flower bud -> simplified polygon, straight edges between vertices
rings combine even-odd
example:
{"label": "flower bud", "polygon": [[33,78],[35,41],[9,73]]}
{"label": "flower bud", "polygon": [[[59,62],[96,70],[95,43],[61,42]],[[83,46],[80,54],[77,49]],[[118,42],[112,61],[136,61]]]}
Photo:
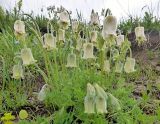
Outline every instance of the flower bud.
{"label": "flower bud", "polygon": [[78,30],[79,22],[75,20],[73,21],[72,22],[72,30],[75,32],[79,31]]}
{"label": "flower bud", "polygon": [[124,41],[124,35],[118,35],[116,39],[118,47],[119,46],[121,46],[121,45]]}
{"label": "flower bud", "polygon": [[103,27],[102,34],[104,40],[108,39],[110,36],[116,37],[114,36],[116,36],[117,24],[117,20],[115,16],[110,16],[112,15],[108,16],[104,19],[103,23]]}
{"label": "flower bud", "polygon": [[104,62],[103,71],[107,72],[108,74],[110,71],[110,64],[109,60],[105,60]]}
{"label": "flower bud", "polygon": [[22,78],[23,80],[24,76],[23,73],[23,69],[21,65],[19,63],[18,65],[14,65],[13,68],[12,72],[13,70],[13,74],[12,78],[17,79],[21,79]]}
{"label": "flower bud", "polygon": [[147,40],[144,33],[144,27],[136,27],[135,30],[136,40],[138,43],[139,44],[140,44]]}
{"label": "flower bud", "polygon": [[84,103],[85,113],[89,113],[87,114],[91,113],[95,113],[95,89],[89,82],[87,85],[87,94],[84,100]]}
{"label": "flower bud", "polygon": [[77,67],[76,60],[76,55],[74,53],[70,53],[67,58],[67,63],[66,67],[72,67],[70,68],[74,67]]}
{"label": "flower bud", "polygon": [[37,97],[39,101],[41,101],[45,100],[46,96],[46,93],[48,89],[49,91],[49,86],[50,85],[46,84],[44,85],[43,85],[40,91],[41,92],[39,92]]}
{"label": "flower bud", "polygon": [[58,31],[58,37],[59,41],[65,41],[65,31],[66,30],[60,29]]}
{"label": "flower bud", "polygon": [[91,16],[91,25],[98,25],[99,27],[100,23],[99,17],[97,12],[92,11]]}
{"label": "flower bud", "polygon": [[45,33],[47,34],[44,34],[43,38],[44,36],[44,40],[43,47],[47,49],[48,50],[56,49],[56,37],[55,37],[51,34],[49,33]]}
{"label": "flower bud", "polygon": [[21,56],[23,63],[23,65],[27,65],[34,64],[37,60],[34,59],[30,48],[23,48],[21,51]]}
{"label": "flower bud", "polygon": [[91,41],[92,43],[96,43],[97,41],[97,31],[92,31],[91,34]]}
{"label": "flower bud", "polygon": [[94,59],[95,57],[93,54],[93,43],[85,43],[83,46],[83,52],[84,50],[83,59]]}
{"label": "flower bud", "polygon": [[135,68],[135,59],[133,58],[127,57],[124,67],[124,71],[127,73],[130,73],[135,71],[134,66]]}

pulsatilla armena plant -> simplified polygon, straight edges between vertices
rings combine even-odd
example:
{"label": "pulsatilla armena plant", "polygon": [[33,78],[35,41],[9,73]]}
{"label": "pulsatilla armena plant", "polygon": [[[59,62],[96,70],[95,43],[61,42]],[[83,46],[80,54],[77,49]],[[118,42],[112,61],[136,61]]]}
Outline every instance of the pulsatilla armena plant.
{"label": "pulsatilla armena plant", "polygon": [[85,113],[89,113],[87,114],[91,113],[95,113],[95,100],[96,92],[94,86],[92,86],[89,82],[87,85],[87,94],[85,98],[84,103]]}
{"label": "pulsatilla armena plant", "polygon": [[117,20],[115,16],[110,15],[106,17],[105,18],[103,22],[103,26],[102,35],[104,40],[109,40],[111,38],[115,38],[116,36],[117,24]]}
{"label": "pulsatilla armena plant", "polygon": [[45,33],[43,37],[44,37],[43,43],[43,47],[47,49],[48,50],[58,49],[56,47],[56,37],[52,36],[54,35],[50,33],[46,33],[46,35]]}
{"label": "pulsatilla armena plant", "polygon": [[75,20],[73,20],[72,23],[72,28],[73,32],[77,32],[78,30],[79,25],[79,21]]}
{"label": "pulsatilla armena plant", "polygon": [[22,78],[23,80],[24,77],[23,72],[23,68],[21,64],[20,63],[18,64],[13,66],[13,71],[12,69],[13,74],[12,78],[17,79],[21,79]]}
{"label": "pulsatilla armena plant", "polygon": [[68,67],[72,68],[77,67],[76,56],[77,55],[73,53],[73,50],[69,55],[68,53],[67,62],[66,68],[67,67]]}
{"label": "pulsatilla armena plant", "polygon": [[24,21],[18,20],[16,20],[14,24],[14,33],[16,38],[23,43],[24,43],[24,41],[26,34],[25,29],[25,25]]}
{"label": "pulsatilla armena plant", "polygon": [[65,42],[65,30],[61,29],[59,29],[58,32],[58,40],[61,41]]}
{"label": "pulsatilla armena plant", "polygon": [[108,112],[107,109],[107,99],[108,97],[103,89],[104,88],[102,88],[97,84],[95,84],[96,94],[97,92],[95,99],[96,109],[97,113],[107,113]]}
{"label": "pulsatilla armena plant", "polygon": [[30,65],[35,63],[36,62],[38,61],[36,60],[35,60],[33,56],[30,48],[25,47],[25,49],[24,47],[21,51],[21,56],[23,63],[23,65]]}
{"label": "pulsatilla armena plant", "polygon": [[20,20],[16,20],[14,24],[15,35],[21,35],[25,34],[25,26],[24,22]]}
{"label": "pulsatilla armena plant", "polygon": [[61,12],[60,11],[59,18],[59,26],[64,29],[67,29],[70,23],[70,20],[68,11],[64,10]]}
{"label": "pulsatilla armena plant", "polygon": [[91,18],[91,25],[98,26],[100,25],[100,22],[98,12],[94,12],[94,10],[92,10],[90,18]]}
{"label": "pulsatilla armena plant", "polygon": [[127,57],[124,67],[125,72],[128,73],[134,72],[135,71],[134,67],[135,69],[135,59],[130,57]]}
{"label": "pulsatilla armena plant", "polygon": [[116,62],[115,67],[115,72],[118,73],[122,73],[123,69],[123,65],[124,66],[122,62],[121,61],[117,61],[119,62]]}
{"label": "pulsatilla armena plant", "polygon": [[119,46],[121,46],[121,45],[124,41],[124,35],[120,35],[122,34],[118,35],[116,38],[117,44]]}
{"label": "pulsatilla armena plant", "polygon": [[76,50],[80,51],[83,47],[83,45],[84,39],[79,36],[78,36],[76,44]]}
{"label": "pulsatilla armena plant", "polygon": [[91,42],[95,44],[97,43],[97,31],[91,31],[90,36],[91,38]]}
{"label": "pulsatilla armena plant", "polygon": [[84,43],[83,47],[83,51],[84,53],[82,58],[85,59],[95,59],[95,56],[93,54],[93,43]]}
{"label": "pulsatilla armena plant", "polygon": [[147,40],[144,33],[144,27],[140,26],[136,27],[135,30],[136,40],[138,43],[138,45],[141,45]]}
{"label": "pulsatilla armena plant", "polygon": [[[25,26],[23,21],[17,20],[14,25],[15,33],[19,35],[28,34],[28,37],[24,37],[22,44],[17,45],[15,49],[20,51],[20,61],[16,62],[13,66],[12,72],[13,74],[11,80],[16,81],[24,82],[26,80],[13,80],[16,79],[24,79],[24,74],[26,77],[31,74],[39,77],[34,79],[30,81],[44,78],[37,83],[41,83],[42,80],[44,84],[41,88],[37,87],[36,97],[39,102],[43,102],[50,107],[55,106],[53,116],[57,113],[58,109],[63,108],[68,110],[68,107],[73,107],[73,116],[77,117],[77,119],[82,118],[78,114],[83,110],[79,106],[83,107],[79,102],[83,103],[83,99],[84,99],[84,112],[88,114],[105,114],[110,112],[110,110],[114,110],[119,111],[121,107],[119,100],[110,93],[106,92],[109,83],[109,87],[113,81],[118,82],[115,86],[116,88],[120,77],[120,82],[123,75],[121,73],[125,72],[125,76],[129,73],[135,72],[135,65],[136,63],[134,58],[132,58],[131,44],[124,35],[117,35],[117,20],[115,16],[110,15],[105,17],[103,23],[103,29],[100,28],[100,24],[99,17],[97,12],[92,11],[91,16],[90,24],[87,24],[80,21],[74,20],[70,23],[71,19],[70,15],[67,10],[62,9],[62,10],[59,14],[59,18],[49,21],[47,27],[47,32],[42,36],[38,26],[34,20],[33,22],[35,26],[30,26],[30,23],[25,22],[27,28],[31,29],[25,31]],[[144,35],[144,28],[139,28],[135,29],[138,30],[136,36],[139,41],[145,40]],[[87,93],[85,97],[84,89],[86,81],[87,83]],[[70,113],[65,112],[64,116],[65,120],[70,120],[66,118]],[[36,38],[37,44],[30,42],[28,42]],[[98,84],[93,84],[87,82],[99,82]],[[51,86],[55,87],[54,88],[54,92],[51,91],[52,90]],[[26,67],[26,75],[23,70]],[[27,33],[28,31],[32,31],[31,33]],[[47,94],[48,90],[51,92]],[[54,26],[54,32],[52,31]],[[60,94],[63,97],[59,97]],[[49,30],[49,26],[51,27]],[[61,43],[63,44],[61,47]],[[28,66],[32,64],[32,66]],[[52,99],[50,102],[50,98]],[[78,109],[75,107],[79,107]],[[33,56],[32,51],[34,54]],[[61,122],[61,116],[60,119]]]}
{"label": "pulsatilla armena plant", "polygon": [[102,114],[104,113],[108,113],[107,109],[108,105],[106,104],[109,104],[111,108],[118,111],[121,110],[120,104],[117,98],[115,98],[112,94],[108,93],[105,92],[104,89],[97,84],[91,85],[89,82],[87,85],[87,95],[85,96],[84,103],[85,113],[91,114],[92,113],[98,113]]}
{"label": "pulsatilla armena plant", "polygon": [[49,85],[48,84],[44,84],[41,89],[37,96],[38,100],[40,101],[44,101],[45,100],[47,91],[49,91]]}

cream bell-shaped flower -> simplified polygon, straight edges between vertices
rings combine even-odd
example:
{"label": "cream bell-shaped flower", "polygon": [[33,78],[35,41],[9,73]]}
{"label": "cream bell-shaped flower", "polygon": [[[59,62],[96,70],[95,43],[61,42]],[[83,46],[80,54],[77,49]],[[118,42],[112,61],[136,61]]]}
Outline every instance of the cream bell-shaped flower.
{"label": "cream bell-shaped flower", "polygon": [[34,59],[30,48],[23,48],[21,51],[21,56],[23,63],[23,65],[27,65],[34,64],[37,60]]}
{"label": "cream bell-shaped flower", "polygon": [[97,41],[97,31],[92,31],[90,35],[91,35],[91,41],[92,43],[96,43]]}
{"label": "cream bell-shaped flower", "polygon": [[107,113],[107,100],[108,98],[106,92],[102,89],[104,88],[102,88],[97,84],[95,84],[96,93],[97,93],[95,100],[96,108],[97,113]]}
{"label": "cream bell-shaped flower", "polygon": [[114,36],[116,36],[117,24],[117,20],[115,16],[110,15],[108,16],[104,19],[103,24],[102,35],[104,40],[108,39],[110,36],[116,37]]}
{"label": "cream bell-shaped flower", "polygon": [[82,38],[80,36],[77,40],[76,45],[76,50],[80,51],[81,50],[83,46],[83,42],[84,42]]}
{"label": "cream bell-shaped flower", "polygon": [[126,60],[124,67],[124,71],[127,73],[130,73],[135,71],[134,67],[135,69],[135,59],[130,57],[127,57]]}
{"label": "cream bell-shaped flower", "polygon": [[76,56],[76,54],[72,53],[70,53],[67,58],[67,63],[66,67],[68,67],[72,68],[77,67]]}
{"label": "cream bell-shaped flower", "polygon": [[43,37],[44,37],[43,47],[47,49],[48,50],[57,49],[56,46],[56,37],[52,36],[54,35],[50,33],[46,33],[46,35],[45,33]]}
{"label": "cream bell-shaped flower", "polygon": [[84,53],[82,58],[85,59],[95,59],[95,56],[93,54],[93,43],[84,43],[83,47],[83,51]]}
{"label": "cream bell-shaped flower", "polygon": [[96,92],[95,94],[95,89],[89,82],[87,85],[87,95],[85,97],[84,102],[84,106],[85,112],[83,113],[87,113],[90,114],[91,113],[95,113],[95,98]]}
{"label": "cream bell-shaped flower", "polygon": [[144,27],[139,27],[141,26],[135,28],[136,41],[140,44],[147,40],[145,36],[144,29]]}
{"label": "cream bell-shaped flower", "polygon": [[61,28],[66,29],[67,29],[70,22],[69,15],[69,13],[65,10],[63,11],[59,14],[59,24]]}
{"label": "cream bell-shaped flower", "polygon": [[12,70],[13,74],[12,78],[17,79],[22,79],[20,78],[24,79],[23,70],[22,65],[18,64],[16,65],[14,65]]}
{"label": "cream bell-shaped flower", "polygon": [[20,35],[25,34],[25,26],[24,22],[20,20],[16,20],[14,24],[14,26],[15,34],[19,34]]}
{"label": "cream bell-shaped flower", "polygon": [[58,40],[61,41],[65,41],[65,30],[61,29],[59,29],[58,32]]}
{"label": "cream bell-shaped flower", "polygon": [[45,100],[46,96],[46,93],[48,89],[49,91],[49,86],[50,85],[46,84],[44,85],[43,85],[40,91],[41,92],[39,92],[37,97],[39,101],[41,101]]}
{"label": "cream bell-shaped flower", "polygon": [[123,63],[121,62],[117,62],[115,66],[115,72],[117,73],[121,73],[123,70]]}
{"label": "cream bell-shaped flower", "polygon": [[108,74],[110,71],[110,64],[109,60],[105,60],[104,62],[103,71],[107,72]]}
{"label": "cream bell-shaped flower", "polygon": [[124,41],[124,35],[118,35],[116,38],[117,45],[120,46],[121,46],[121,45]]}
{"label": "cream bell-shaped flower", "polygon": [[91,17],[91,25],[98,25],[99,27],[100,23],[99,16],[97,12],[92,11],[91,14],[90,19]]}
{"label": "cream bell-shaped flower", "polygon": [[121,108],[119,100],[111,94],[109,93],[107,93],[108,97],[108,102],[112,107],[113,109],[117,111],[121,110]]}
{"label": "cream bell-shaped flower", "polygon": [[73,20],[72,23],[72,28],[74,32],[77,32],[78,30],[79,22],[75,20]]}

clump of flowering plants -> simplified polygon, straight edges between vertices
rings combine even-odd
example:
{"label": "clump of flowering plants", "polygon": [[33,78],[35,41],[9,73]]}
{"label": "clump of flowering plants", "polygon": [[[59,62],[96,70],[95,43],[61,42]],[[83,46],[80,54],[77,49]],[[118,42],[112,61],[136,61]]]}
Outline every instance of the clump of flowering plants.
{"label": "clump of flowering plants", "polygon": [[[134,75],[137,70],[136,61],[132,56],[131,44],[128,40],[125,34],[121,34],[118,28],[117,18],[109,12],[103,16],[103,23],[101,26],[99,14],[93,10],[91,14],[89,23],[85,22],[81,19],[72,19],[72,13],[62,7],[55,9],[54,7],[55,17],[47,20],[46,27],[46,32],[41,32],[37,23],[31,15],[23,14],[28,18],[15,21],[11,39],[15,39],[18,43],[10,42],[10,34],[8,39],[1,42],[6,50],[2,56],[3,76],[6,78],[3,78],[2,95],[0,93],[0,102],[5,104],[1,107],[5,112],[5,109],[15,108],[22,108],[29,105],[34,108],[30,110],[23,109],[18,115],[14,113],[20,123],[26,122],[32,118],[38,123],[69,123],[104,123],[118,121],[123,121],[120,123],[130,123],[135,116],[136,111],[139,111],[135,102],[130,96],[132,87],[127,87],[126,81],[125,77],[129,78],[130,74]],[[136,37],[136,41],[141,44],[146,40],[143,27],[138,27],[135,29]],[[38,112],[45,112],[44,117],[41,117],[36,120],[34,113]],[[3,116],[12,117],[9,122],[13,120],[13,116],[10,114]],[[3,71],[6,69],[10,71]],[[8,88],[10,91],[6,92]],[[5,121],[5,118],[1,118]]]}

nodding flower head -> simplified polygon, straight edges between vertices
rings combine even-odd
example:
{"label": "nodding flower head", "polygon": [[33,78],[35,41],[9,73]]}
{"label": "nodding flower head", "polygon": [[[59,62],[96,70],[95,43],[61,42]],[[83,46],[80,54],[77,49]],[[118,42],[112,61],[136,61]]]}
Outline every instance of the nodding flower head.
{"label": "nodding flower head", "polygon": [[22,78],[23,79],[24,78],[22,65],[18,64],[16,65],[14,65],[12,71],[13,71],[13,75],[12,78],[17,79],[21,79]]}
{"label": "nodding flower head", "polygon": [[99,27],[100,23],[99,16],[97,12],[92,11],[91,14],[90,19],[91,17],[91,25],[98,25]]}
{"label": "nodding flower head", "polygon": [[21,51],[21,56],[23,63],[23,65],[27,65],[34,64],[37,60],[34,59],[30,48],[23,48]]}
{"label": "nodding flower head", "polygon": [[112,107],[113,109],[117,111],[121,110],[121,108],[119,100],[111,94],[109,92],[108,94],[108,102]]}
{"label": "nodding flower head", "polygon": [[61,41],[65,41],[65,30],[61,29],[59,29],[58,32],[58,40]]}
{"label": "nodding flower head", "polygon": [[145,41],[147,40],[144,33],[144,27],[139,27],[141,26],[135,28],[136,41],[137,41],[139,45]]}
{"label": "nodding flower head", "polygon": [[83,46],[83,52],[84,50],[83,59],[95,59],[95,56],[93,54],[93,43],[85,43]]}
{"label": "nodding flower head", "polygon": [[85,113],[91,114],[89,113],[95,113],[95,89],[89,82],[87,85],[87,94],[84,100],[84,103]]}
{"label": "nodding flower head", "polygon": [[82,49],[84,40],[80,37],[77,39],[76,46],[76,50],[80,51]]}
{"label": "nodding flower head", "polygon": [[46,96],[46,93],[48,89],[49,91],[49,86],[50,85],[46,84],[44,85],[43,85],[40,91],[41,92],[39,92],[37,97],[39,101],[41,101],[45,100]]}
{"label": "nodding flower head", "polygon": [[75,20],[73,20],[72,23],[72,28],[74,32],[77,32],[78,30],[79,22]]}
{"label": "nodding flower head", "polygon": [[121,73],[123,70],[123,63],[121,62],[117,62],[115,66],[115,72],[117,73]]}
{"label": "nodding flower head", "polygon": [[66,67],[71,67],[69,68],[77,67],[76,59],[76,55],[74,53],[70,53],[67,58],[67,63]]}
{"label": "nodding flower head", "polygon": [[106,92],[102,89],[104,88],[102,88],[97,84],[95,84],[96,93],[97,93],[95,100],[96,108],[97,113],[107,113],[107,100],[108,98]]}
{"label": "nodding flower head", "polygon": [[103,71],[107,72],[108,74],[110,71],[110,64],[109,60],[105,60],[104,62]]}
{"label": "nodding flower head", "polygon": [[119,35],[116,37],[117,45],[120,46],[121,46],[121,45],[124,41],[124,35]]}
{"label": "nodding flower head", "polygon": [[90,96],[95,97],[95,95],[96,95],[94,86],[89,83],[87,85],[87,96]]}
{"label": "nodding flower head", "polygon": [[135,71],[134,67],[135,69],[135,59],[130,57],[127,57],[126,60],[124,67],[124,71],[127,73],[130,73]]}
{"label": "nodding flower head", "polygon": [[25,26],[24,22],[20,20],[16,20],[14,24],[14,28],[16,36],[17,35],[21,35],[25,34]]}
{"label": "nodding flower head", "polygon": [[61,28],[66,29],[68,28],[70,20],[69,17],[69,13],[65,10],[61,12],[59,16],[59,24]]}
{"label": "nodding flower head", "polygon": [[96,43],[97,41],[97,31],[92,31],[90,35],[91,35],[91,41],[92,43]]}
{"label": "nodding flower head", "polygon": [[103,26],[102,35],[104,40],[105,40],[111,37],[115,37],[116,36],[117,24],[117,20],[115,16],[112,16],[110,15],[106,17],[103,22]]}
{"label": "nodding flower head", "polygon": [[44,37],[43,47],[47,49],[48,50],[57,49],[56,46],[56,37],[55,37],[51,34],[50,33],[46,33],[46,35],[45,33],[43,37]]}

